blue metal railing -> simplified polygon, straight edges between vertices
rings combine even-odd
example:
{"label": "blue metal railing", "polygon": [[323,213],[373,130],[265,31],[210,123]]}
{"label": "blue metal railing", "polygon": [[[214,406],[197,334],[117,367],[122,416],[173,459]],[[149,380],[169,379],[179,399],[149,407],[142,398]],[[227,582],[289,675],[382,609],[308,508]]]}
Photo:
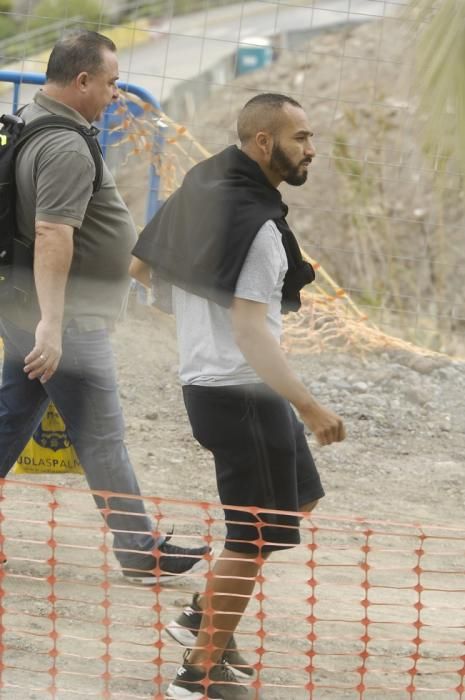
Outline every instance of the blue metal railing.
{"label": "blue metal railing", "polygon": [[[13,94],[11,111],[14,112],[19,108],[21,84],[43,85],[46,79],[43,73],[13,71],[9,70],[0,70],[0,82],[8,82],[13,84]],[[150,163],[149,182],[149,188],[146,207],[146,221],[151,219],[161,204],[160,195],[160,177],[154,166]],[[151,105],[156,109],[161,111],[161,106],[149,91],[135,84],[123,81],[117,81],[118,88],[135,95],[145,102]],[[102,121],[99,139],[104,157],[106,156],[108,144],[111,132],[110,123],[114,107],[110,106],[105,112]],[[163,147],[163,139],[162,135],[155,135],[153,147],[159,153]]]}

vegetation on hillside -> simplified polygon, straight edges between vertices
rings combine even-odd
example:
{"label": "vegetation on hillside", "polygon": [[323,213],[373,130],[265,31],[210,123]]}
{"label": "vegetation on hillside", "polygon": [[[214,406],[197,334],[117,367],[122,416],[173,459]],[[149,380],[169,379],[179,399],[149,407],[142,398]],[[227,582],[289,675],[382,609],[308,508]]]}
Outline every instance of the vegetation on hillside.
{"label": "vegetation on hillside", "polygon": [[[211,4],[202,0],[152,0],[151,2],[142,0],[130,0],[117,11],[111,2],[103,3],[99,0],[38,0],[26,15],[15,11],[14,0],[0,0],[0,40],[18,37],[18,41],[8,42],[0,49],[1,58],[15,57],[37,49],[39,43],[36,37],[31,38],[26,35],[32,30],[35,36],[43,28],[44,32],[42,44],[53,43],[63,28],[62,23],[72,26],[78,23],[97,29],[101,26],[129,21],[143,17],[156,19],[207,9]],[[210,6],[215,7],[230,4],[230,0],[216,0]]]}
{"label": "vegetation on hillside", "polygon": [[434,158],[436,169],[443,169],[452,156],[456,158],[463,174],[465,171],[465,3],[454,0],[442,0],[441,4],[434,0],[412,0],[409,10],[409,17],[412,21],[417,38],[416,43],[416,86],[419,97],[419,114],[426,115],[422,132],[425,151]]}

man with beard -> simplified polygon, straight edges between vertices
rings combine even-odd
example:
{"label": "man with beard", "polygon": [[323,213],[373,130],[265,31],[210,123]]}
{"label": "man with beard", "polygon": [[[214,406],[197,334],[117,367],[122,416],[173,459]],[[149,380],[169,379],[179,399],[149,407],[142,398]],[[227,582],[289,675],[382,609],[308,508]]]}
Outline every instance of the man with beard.
{"label": "man with beard", "polygon": [[[172,306],[176,317],[180,362],[180,374],[186,408],[195,438],[213,454],[219,495],[225,510],[227,532],[224,548],[214,566],[203,595],[195,595],[191,606],[166,628],[176,640],[192,648],[167,691],[167,698],[179,699],[222,698],[229,700],[248,697],[248,689],[239,681],[254,673],[239,654],[233,635],[252,594],[260,566],[272,552],[299,544],[299,518],[279,511],[311,512],[324,492],[304,435],[306,425],[322,446],[345,439],[343,420],[316,402],[288,364],[280,348],[281,312],[297,311],[300,306],[300,289],[315,278],[311,266],[303,261],[297,242],[286,222],[287,209],[277,188],[283,180],[296,187],[305,183],[309,166],[315,155],[309,123],[302,107],[292,98],[277,94],[260,94],[247,103],[238,117],[240,149],[233,146],[191,169],[180,187],[143,231],[134,251],[130,274],[156,289],[168,281],[172,286]],[[293,405],[303,422],[297,420]]]}

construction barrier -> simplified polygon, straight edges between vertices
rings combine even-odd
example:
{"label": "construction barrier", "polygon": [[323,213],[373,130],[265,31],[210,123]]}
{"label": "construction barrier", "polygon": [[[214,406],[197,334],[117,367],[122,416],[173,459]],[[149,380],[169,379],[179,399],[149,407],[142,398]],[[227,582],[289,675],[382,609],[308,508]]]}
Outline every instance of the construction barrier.
{"label": "construction barrier", "polygon": [[[267,700],[329,699],[390,700],[435,698],[461,700],[465,697],[465,529],[333,517],[321,515],[303,515],[301,546],[276,553],[260,571],[253,596],[235,637],[242,653],[255,668],[255,677],[250,686],[251,697]],[[211,572],[213,557],[207,556],[206,569],[170,586],[135,586],[122,577],[112,551],[112,537],[93,505],[88,490],[7,480],[0,483],[2,548],[9,561],[0,576],[1,655],[0,674],[1,699],[34,698],[104,698],[161,700],[182,659],[182,650],[163,629],[190,602],[193,592],[202,590]],[[223,542],[223,512],[217,504],[155,498],[144,499],[158,533],[176,525],[172,542],[194,547],[207,542],[219,553]],[[258,529],[257,544],[263,544]],[[99,493],[108,500],[110,493]]]}

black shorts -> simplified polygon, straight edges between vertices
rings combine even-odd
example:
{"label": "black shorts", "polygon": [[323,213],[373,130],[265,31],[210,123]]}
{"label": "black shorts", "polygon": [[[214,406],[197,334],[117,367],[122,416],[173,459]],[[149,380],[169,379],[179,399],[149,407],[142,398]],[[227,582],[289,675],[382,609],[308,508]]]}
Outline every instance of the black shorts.
{"label": "black shorts", "polygon": [[225,512],[227,532],[225,548],[239,552],[256,553],[277,550],[300,544],[299,517],[282,513],[265,513],[234,510],[233,506],[297,512],[303,506],[324,496],[322,485],[305,437],[303,424],[298,421],[290,404],[264,384],[249,384],[237,386],[207,387],[195,385],[183,386],[184,400],[194,436],[201,445],[211,451],[214,457],[219,497]]}

